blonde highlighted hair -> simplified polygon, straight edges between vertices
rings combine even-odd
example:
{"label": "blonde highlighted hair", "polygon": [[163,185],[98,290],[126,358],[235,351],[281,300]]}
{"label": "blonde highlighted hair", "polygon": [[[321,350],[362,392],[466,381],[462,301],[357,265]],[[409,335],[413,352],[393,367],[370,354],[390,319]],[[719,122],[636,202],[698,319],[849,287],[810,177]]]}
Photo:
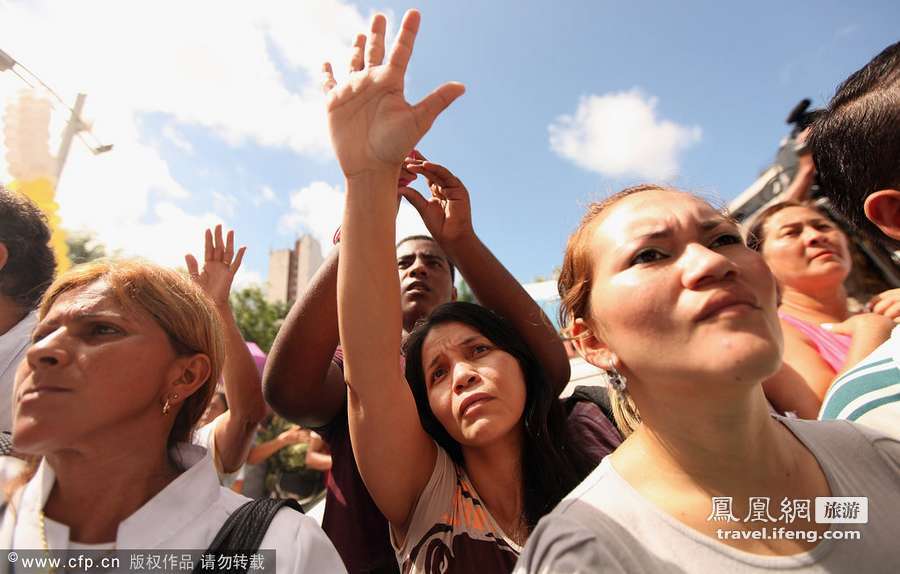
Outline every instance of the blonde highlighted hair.
{"label": "blonde highlighted hair", "polygon": [[[141,310],[149,314],[167,335],[176,353],[181,356],[204,354],[209,358],[211,371],[207,379],[199,389],[183,401],[167,440],[169,448],[180,442],[189,442],[194,427],[204,412],[213,395],[224,364],[225,346],[220,319],[213,303],[204,292],[185,275],[139,259],[103,259],[73,267],[58,277],[45,292],[38,309],[38,317],[43,320],[60,296],[67,292],[85,287],[98,281],[107,283],[118,303],[125,309]],[[3,486],[3,492],[7,501],[11,501],[14,492],[30,480],[37,468],[41,457],[29,456],[23,472]]]}
{"label": "blonde highlighted hair", "polygon": [[116,300],[124,309],[141,310],[149,314],[168,336],[175,351],[180,356],[203,354],[209,358],[211,371],[203,386],[183,401],[167,441],[170,447],[179,442],[189,442],[193,428],[202,415],[212,397],[224,363],[224,341],[220,320],[214,304],[203,291],[184,274],[138,259],[103,259],[74,267],[57,278],[47,290],[39,307],[39,318],[43,319],[60,296],[67,292],[87,286],[100,280],[108,284]]}

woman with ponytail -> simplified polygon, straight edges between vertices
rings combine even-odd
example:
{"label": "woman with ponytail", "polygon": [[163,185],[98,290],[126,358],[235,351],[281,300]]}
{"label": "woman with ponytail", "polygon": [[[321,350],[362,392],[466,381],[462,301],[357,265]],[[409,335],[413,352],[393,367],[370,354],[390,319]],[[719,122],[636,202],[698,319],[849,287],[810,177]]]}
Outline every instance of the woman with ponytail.
{"label": "woman with ponytail", "polygon": [[[734,221],[695,196],[668,187],[645,185],[627,189],[592,206],[569,241],[559,281],[563,319],[581,355],[608,374],[618,424],[630,436],[534,530],[517,566],[517,572],[739,572],[788,570],[798,572],[886,571],[898,563],[900,551],[894,539],[900,520],[900,442],[846,421],[807,421],[771,415],[761,384],[781,367],[784,344],[777,312],[776,282],[761,255],[746,246]],[[867,524],[834,523],[823,513],[822,497],[866,497]],[[862,500],[858,509],[839,516],[863,522]],[[858,538],[849,530],[865,530]]]}

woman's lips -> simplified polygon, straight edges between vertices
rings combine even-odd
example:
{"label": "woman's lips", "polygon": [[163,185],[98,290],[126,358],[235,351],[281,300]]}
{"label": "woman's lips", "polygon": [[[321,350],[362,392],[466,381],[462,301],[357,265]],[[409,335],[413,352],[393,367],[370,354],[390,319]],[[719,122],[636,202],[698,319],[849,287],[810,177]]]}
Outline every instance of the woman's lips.
{"label": "woman's lips", "polygon": [[493,399],[494,398],[486,393],[476,393],[464,399],[460,407],[460,416],[461,418],[467,415],[470,410],[484,403]]}

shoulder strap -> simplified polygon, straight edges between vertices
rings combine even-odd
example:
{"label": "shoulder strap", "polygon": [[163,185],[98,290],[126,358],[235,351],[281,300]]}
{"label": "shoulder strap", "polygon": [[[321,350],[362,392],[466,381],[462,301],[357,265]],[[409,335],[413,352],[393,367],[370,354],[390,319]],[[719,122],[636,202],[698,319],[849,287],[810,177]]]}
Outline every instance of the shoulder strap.
{"label": "shoulder strap", "polygon": [[611,405],[606,387],[591,385],[580,385],[575,387],[574,391],[570,397],[566,398],[564,403],[567,413],[570,413],[576,403],[584,401],[596,404],[610,421],[614,421]]}
{"label": "shoulder strap", "polygon": [[[302,513],[302,509],[295,499],[286,499],[262,498],[247,502],[233,512],[228,518],[219,531],[207,550],[205,554],[218,555],[228,555],[253,553],[257,551],[268,528],[278,511],[286,506]],[[201,569],[201,560],[194,569],[192,574],[198,574],[209,571]],[[231,569],[230,572],[248,572],[244,569]]]}

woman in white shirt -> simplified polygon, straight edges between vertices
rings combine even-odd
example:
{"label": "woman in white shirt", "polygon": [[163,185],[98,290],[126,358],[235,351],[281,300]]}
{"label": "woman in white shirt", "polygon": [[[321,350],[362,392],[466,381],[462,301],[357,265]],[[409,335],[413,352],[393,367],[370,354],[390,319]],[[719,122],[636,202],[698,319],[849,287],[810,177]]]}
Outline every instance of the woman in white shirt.
{"label": "woman in white shirt", "polygon": [[[230,514],[248,500],[219,486],[209,453],[202,447],[188,444],[192,428],[205,410],[221,370],[224,348],[220,323],[211,301],[193,282],[178,273],[141,261],[102,261],[75,268],[59,277],[44,296],[32,345],[16,376],[14,435],[15,449],[32,457],[26,463],[7,458],[2,461],[2,475],[15,477],[5,485],[6,501],[0,526],[0,547],[14,549],[207,549]],[[277,513],[260,546],[264,549],[277,549],[277,572],[321,572],[344,571],[340,559],[320,528],[301,514],[284,508]]]}
{"label": "woman in white shirt", "polygon": [[[569,242],[559,280],[561,315],[584,359],[607,371],[620,427],[631,432],[626,441],[538,524],[519,561],[516,572],[740,572],[789,570],[793,572],[869,572],[895,570],[900,554],[895,538],[900,519],[900,443],[845,421],[823,423],[770,416],[761,383],[780,368],[784,346],[778,318],[775,280],[760,254],[745,246],[735,222],[699,198],[668,188],[644,184],[592,205]],[[853,512],[859,524],[833,524],[821,519],[819,497],[867,497],[867,517],[861,500]],[[853,518],[849,505],[837,517]]]}

